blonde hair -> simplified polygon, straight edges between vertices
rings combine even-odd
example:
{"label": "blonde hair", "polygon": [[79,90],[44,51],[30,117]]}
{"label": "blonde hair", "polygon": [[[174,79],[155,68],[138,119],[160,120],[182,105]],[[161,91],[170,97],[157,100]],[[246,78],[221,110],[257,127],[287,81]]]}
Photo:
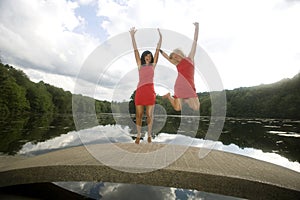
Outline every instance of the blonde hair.
{"label": "blonde hair", "polygon": [[177,54],[183,57],[186,57],[182,50],[179,48],[177,48],[173,50],[169,57],[172,58],[173,54]]}

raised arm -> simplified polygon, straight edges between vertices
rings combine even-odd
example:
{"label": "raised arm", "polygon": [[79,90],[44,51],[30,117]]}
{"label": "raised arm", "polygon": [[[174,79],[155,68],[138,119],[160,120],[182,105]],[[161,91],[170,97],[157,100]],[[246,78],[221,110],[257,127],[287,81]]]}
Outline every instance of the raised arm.
{"label": "raised arm", "polygon": [[162,50],[161,49],[159,50],[160,52],[163,56],[165,58],[174,65],[175,65],[175,66],[179,63],[173,59],[166,53]]}
{"label": "raised arm", "polygon": [[159,51],[161,47],[162,39],[162,35],[159,29],[157,29],[159,34],[159,40],[157,44],[156,50],[154,56],[154,61],[153,66],[155,67],[158,61],[159,53]]}
{"label": "raised arm", "polygon": [[194,23],[195,27],[194,38],[191,50],[188,56],[191,60],[194,60],[195,52],[196,54],[197,43],[198,37],[199,27],[199,23],[197,22]]}
{"label": "raised arm", "polygon": [[140,55],[137,49],[137,46],[135,38],[135,32],[138,31],[134,28],[136,27],[132,27],[129,32],[132,40],[133,50],[134,48],[134,53],[136,61],[136,62],[137,63],[139,70],[141,66],[141,62]]}

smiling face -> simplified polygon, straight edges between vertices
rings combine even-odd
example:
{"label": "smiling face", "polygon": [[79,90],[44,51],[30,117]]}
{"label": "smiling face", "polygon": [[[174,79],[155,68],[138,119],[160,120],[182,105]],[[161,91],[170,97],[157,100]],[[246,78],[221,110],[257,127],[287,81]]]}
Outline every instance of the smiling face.
{"label": "smiling face", "polygon": [[152,53],[150,51],[146,51],[142,53],[141,60],[141,64],[144,65],[148,65],[154,62],[154,59]]}
{"label": "smiling face", "polygon": [[177,62],[177,63],[181,61],[185,56],[183,52],[181,51],[183,50],[178,49],[174,49],[172,53],[170,54],[169,58]]}
{"label": "smiling face", "polygon": [[145,59],[146,64],[150,64],[152,60],[152,55],[150,54],[148,54],[144,57]]}
{"label": "smiling face", "polygon": [[173,52],[173,53],[170,54],[169,58],[177,62],[177,63],[181,61],[183,58],[182,56],[178,54]]}

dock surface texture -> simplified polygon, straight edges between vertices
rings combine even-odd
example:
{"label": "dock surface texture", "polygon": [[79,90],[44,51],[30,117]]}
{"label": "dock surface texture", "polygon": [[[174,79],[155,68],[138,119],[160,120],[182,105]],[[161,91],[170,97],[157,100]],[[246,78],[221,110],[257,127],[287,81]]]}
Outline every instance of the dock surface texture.
{"label": "dock surface texture", "polygon": [[0,187],[24,184],[52,182],[81,181],[95,181],[136,184],[140,184],[190,189],[250,199],[300,199],[300,173],[286,168],[262,161],[240,155],[225,152],[178,145],[153,143],[149,144],[143,143],[137,145],[133,143],[110,143],[108,144],[97,144],[93,145],[68,148],[32,157],[10,156],[0,156]]}

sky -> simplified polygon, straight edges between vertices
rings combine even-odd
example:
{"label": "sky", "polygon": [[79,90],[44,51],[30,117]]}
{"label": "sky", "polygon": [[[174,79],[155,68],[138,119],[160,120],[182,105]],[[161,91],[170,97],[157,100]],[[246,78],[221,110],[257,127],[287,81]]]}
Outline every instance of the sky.
{"label": "sky", "polygon": [[[180,35],[192,41],[194,32],[194,22],[199,22],[199,34],[196,60],[201,59],[199,55],[203,53],[211,60],[216,70],[216,80],[220,78],[223,89],[231,89],[273,83],[284,78],[291,78],[300,72],[300,0],[294,0],[173,0],[153,0],[149,1],[131,0],[74,0],[70,1],[58,0],[0,0],[0,55],[1,61],[24,71],[31,80],[37,82],[42,81],[75,93],[81,92],[101,100],[128,100],[137,85],[138,73],[132,50],[122,54],[121,48],[130,48],[130,38],[128,30],[132,27],[137,27],[137,43],[141,51],[146,47],[154,51],[159,36],[154,31],[158,28],[162,29],[163,38],[162,49],[170,50],[164,42],[171,38],[172,34]],[[172,93],[176,75],[176,70],[160,56],[155,74],[155,86],[157,94],[162,95],[168,91]],[[195,75],[196,92],[211,91],[210,83],[202,69],[211,67],[199,62],[199,70]],[[108,60],[110,55],[104,58],[100,56],[95,60],[91,60],[95,51],[103,50],[107,41],[120,42],[113,47],[118,55],[112,60]],[[110,63],[105,65],[98,64],[98,70],[85,67],[91,62],[95,63],[104,61]],[[182,45],[176,38],[171,41],[175,44]],[[148,38],[151,45],[143,46],[145,39],[147,44]],[[84,90],[78,89],[79,85]]]}

